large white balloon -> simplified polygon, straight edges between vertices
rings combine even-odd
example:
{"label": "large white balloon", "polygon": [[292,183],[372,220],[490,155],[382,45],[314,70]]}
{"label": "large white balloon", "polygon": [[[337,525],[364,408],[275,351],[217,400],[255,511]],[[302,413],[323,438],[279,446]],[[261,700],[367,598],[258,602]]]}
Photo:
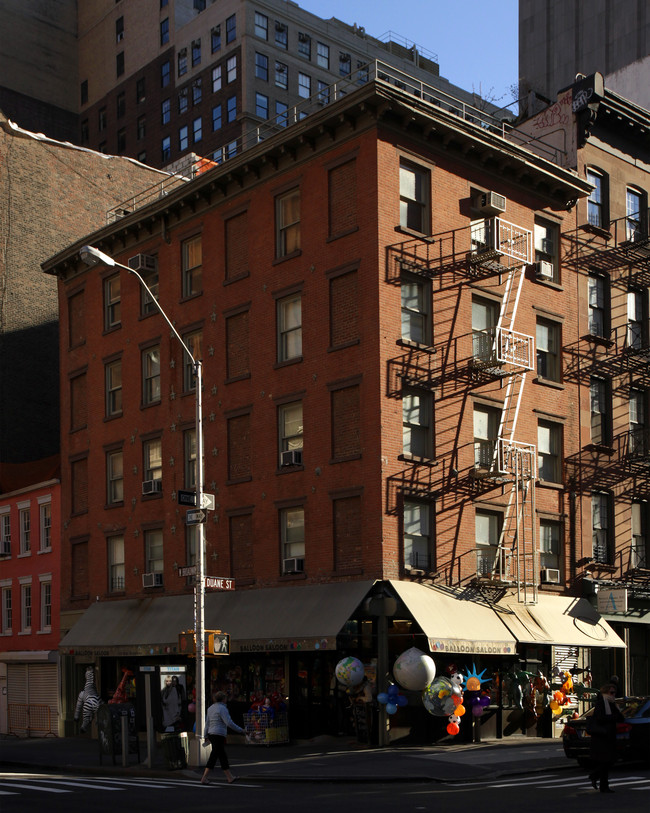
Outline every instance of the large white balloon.
{"label": "large white balloon", "polygon": [[352,657],[347,657],[339,661],[335,669],[335,674],[338,682],[345,686],[357,686],[362,682],[365,676],[365,669],[363,664],[359,659]]}
{"label": "large white balloon", "polygon": [[433,659],[413,646],[398,657],[393,668],[393,674],[397,682],[405,689],[417,691],[421,691],[433,681],[436,671]]}

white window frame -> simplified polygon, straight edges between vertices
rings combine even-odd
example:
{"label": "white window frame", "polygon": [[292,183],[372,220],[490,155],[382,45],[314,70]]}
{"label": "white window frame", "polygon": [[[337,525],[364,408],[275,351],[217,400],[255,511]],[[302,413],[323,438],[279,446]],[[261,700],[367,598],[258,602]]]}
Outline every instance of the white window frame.
{"label": "white window frame", "polygon": [[537,371],[538,377],[547,381],[560,382],[562,377],[561,372],[561,324],[538,316],[536,324],[536,341]]}
{"label": "white window frame", "polygon": [[116,534],[107,537],[108,569],[109,569],[108,576],[109,580],[108,589],[109,593],[125,592],[125,559],[124,534]]}
{"label": "white window frame", "polygon": [[0,556],[11,556],[11,521],[10,506],[3,506],[0,510]]}
{"label": "white window frame", "polygon": [[12,634],[13,628],[13,608],[12,581],[10,579],[0,582],[1,615],[0,620],[1,625],[0,630],[0,634],[4,635],[8,635]]}
{"label": "white window frame", "polygon": [[403,505],[403,554],[404,568],[408,571],[414,569],[428,571],[433,570],[431,541],[432,539],[431,527],[433,514],[431,504],[421,501],[405,499]]}
{"label": "white window frame", "polygon": [[402,393],[402,439],[403,453],[404,457],[427,458],[432,458],[433,435],[432,430],[433,421],[432,410],[432,394],[422,389],[414,388],[405,388]]}
{"label": "white window frame", "polygon": [[39,498],[39,550],[42,552],[50,551],[52,547],[52,510],[51,497]]}
{"label": "white window frame", "polygon": [[39,576],[40,590],[40,631],[46,633],[51,631],[52,621],[52,578],[51,574],[42,574]]}
{"label": "white window frame", "polygon": [[305,558],[305,513],[303,505],[293,507],[280,509],[281,547],[283,559],[296,558]]}
{"label": "white window frame", "polygon": [[540,569],[560,569],[560,557],[562,538],[562,523],[558,520],[540,519],[539,544]]}
{"label": "white window frame", "polygon": [[278,406],[278,421],[280,453],[287,451],[292,451],[297,450],[302,451],[303,447],[303,405],[302,400],[288,403]]}
{"label": "white window frame", "polygon": [[423,234],[430,234],[430,172],[423,167],[406,160],[401,159],[399,165],[400,211],[399,223],[402,229]]}
{"label": "white window frame", "polygon": [[403,274],[400,281],[401,291],[401,337],[403,341],[427,345],[431,345],[431,286],[428,280],[409,275]]}
{"label": "white window frame", "polygon": [[20,589],[20,604],[21,608],[20,627],[21,634],[27,634],[31,633],[32,625],[32,611],[33,607],[32,584],[32,577],[19,579]]}
{"label": "white window frame", "polygon": [[31,555],[31,510],[29,502],[22,502],[17,505],[18,509],[19,531],[19,554],[22,556]]}
{"label": "white window frame", "polygon": [[143,442],[143,480],[151,480],[162,481],[162,438],[153,438]]}
{"label": "white window frame", "polygon": [[538,426],[537,450],[538,454],[538,478],[547,482],[562,483],[562,425],[550,421],[540,420]]}

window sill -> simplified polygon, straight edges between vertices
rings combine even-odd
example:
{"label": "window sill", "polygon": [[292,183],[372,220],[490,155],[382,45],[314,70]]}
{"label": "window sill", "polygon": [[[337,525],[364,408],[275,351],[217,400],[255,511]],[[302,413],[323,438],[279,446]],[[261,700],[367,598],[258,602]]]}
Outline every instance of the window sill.
{"label": "window sill", "polygon": [[326,243],[329,243],[359,231],[359,226],[354,226],[354,227],[330,236],[326,238]]}
{"label": "window sill", "polygon": [[18,559],[29,557],[31,556],[31,551],[26,551],[28,552],[21,552],[15,557]]}
{"label": "window sill", "polygon": [[361,452],[353,455],[337,457],[335,458],[330,458],[329,463],[331,465],[335,464],[348,462],[360,459],[362,458]]}
{"label": "window sill", "polygon": [[420,457],[415,455],[405,454],[401,454],[396,458],[399,460],[412,463],[416,465],[422,465],[427,466],[434,467],[439,465],[439,461],[433,457]]}
{"label": "window sill", "polygon": [[400,225],[395,225],[395,232],[399,233],[426,241],[434,242],[430,234],[407,228]]}
{"label": "window sill", "polygon": [[306,575],[303,571],[303,573],[289,574],[281,574],[279,578],[280,581],[291,581],[306,580]]}
{"label": "window sill", "polygon": [[282,361],[279,361],[274,364],[274,369],[277,369],[295,364],[301,363],[303,361],[303,357],[302,355]]}
{"label": "window sill", "polygon": [[554,290],[563,292],[565,287],[555,280],[551,279],[546,279],[535,274],[534,277],[534,281],[539,284]]}
{"label": "window sill", "polygon": [[559,390],[565,390],[565,385],[560,382],[556,381],[552,379],[549,379],[539,376],[537,378],[533,379],[533,383]]}
{"label": "window sill", "polygon": [[161,404],[161,400],[159,398],[158,400],[147,403],[141,403],[140,408],[141,410],[145,410],[153,407],[158,406]]}
{"label": "window sill", "polygon": [[143,502],[154,501],[163,498],[163,492],[156,492],[151,494],[142,494],[141,498]]}
{"label": "window sill", "polygon": [[37,552],[37,555],[47,554],[52,552],[52,548],[50,547],[48,548],[39,549]]}
{"label": "window sill", "polygon": [[250,271],[246,271],[230,277],[225,278],[222,285],[226,286],[238,282],[249,277],[250,275]]}
{"label": "window sill", "polygon": [[239,381],[246,380],[250,380],[251,376],[250,372],[248,372],[243,374],[236,376],[231,377],[224,380],[224,384],[228,385]]}
{"label": "window sill", "polygon": [[281,466],[276,469],[276,475],[281,475],[290,473],[298,471],[304,471],[305,467],[301,464],[297,464],[295,465],[289,465]]}
{"label": "window sill", "polygon": [[430,345],[401,338],[396,341],[396,345],[409,349],[425,352],[433,355],[437,353],[436,347]]}
{"label": "window sill", "polygon": [[123,412],[121,411],[113,414],[104,416],[103,421],[104,423],[109,422],[120,418],[123,417]]}
{"label": "window sill", "polygon": [[226,480],[226,485],[233,485],[252,481],[252,475],[247,475],[241,477],[229,479]]}
{"label": "window sill", "polygon": [[537,479],[537,486],[539,487],[546,488],[558,490],[564,490],[565,487],[563,483],[559,482],[543,480],[544,479]]}
{"label": "window sill", "polygon": [[121,323],[108,327],[109,328],[104,328],[102,335],[105,336],[117,331],[121,329],[122,326]]}
{"label": "window sill", "polygon": [[602,237],[607,240],[609,240],[612,238],[612,234],[608,229],[601,227],[588,223],[583,223],[578,228],[582,230]]}
{"label": "window sill", "polygon": [[345,343],[333,346],[330,346],[327,350],[328,353],[339,351],[350,347],[359,345],[362,341],[358,338],[349,341]]}
{"label": "window sill", "polygon": [[588,444],[585,446],[585,450],[607,455],[612,456],[615,450],[612,446],[605,444]]}
{"label": "window sill", "polygon": [[191,294],[187,294],[181,297],[179,301],[180,303],[184,303],[198,298],[203,296],[203,292],[202,290]]}
{"label": "window sill", "polygon": [[302,255],[302,251],[303,250],[299,249],[295,251],[280,257],[276,257],[272,262],[272,266],[282,263],[288,260],[293,259]]}
{"label": "window sill", "polygon": [[609,349],[614,346],[614,341],[610,339],[600,336],[593,334],[587,334],[582,337],[583,340],[596,345],[604,347]]}
{"label": "window sill", "polygon": [[105,504],[104,509],[107,510],[119,508],[123,508],[124,506],[124,501],[120,501],[118,502]]}

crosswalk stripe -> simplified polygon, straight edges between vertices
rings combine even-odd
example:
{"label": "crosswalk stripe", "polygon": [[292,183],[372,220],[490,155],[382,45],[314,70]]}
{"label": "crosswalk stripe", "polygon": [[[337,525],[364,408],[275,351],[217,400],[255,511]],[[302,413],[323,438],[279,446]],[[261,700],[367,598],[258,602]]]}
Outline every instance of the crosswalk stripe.
{"label": "crosswalk stripe", "polygon": [[0,783],[3,787],[20,788],[30,790],[34,790],[34,789],[45,792],[54,793],[69,793],[72,791],[65,789],[61,789],[37,786],[17,783],[12,782],[10,783]]}

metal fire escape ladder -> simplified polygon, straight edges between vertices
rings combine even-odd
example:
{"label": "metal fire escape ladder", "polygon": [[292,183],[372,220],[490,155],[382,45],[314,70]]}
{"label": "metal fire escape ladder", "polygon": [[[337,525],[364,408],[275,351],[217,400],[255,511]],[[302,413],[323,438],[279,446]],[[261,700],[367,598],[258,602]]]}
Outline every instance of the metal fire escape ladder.
{"label": "metal fire escape ladder", "polygon": [[[515,577],[520,602],[533,603],[537,602],[536,551],[534,513],[535,493],[535,449],[528,444],[520,444],[515,441],[515,431],[528,368],[520,367],[516,372],[508,377],[495,450],[494,469],[511,477],[511,488],[493,566],[493,577]],[[522,339],[514,330],[514,324],[526,270],[526,265],[516,265],[509,270],[497,327],[495,342],[500,342],[501,346],[494,349],[502,355],[517,357],[517,343]],[[510,560],[514,551],[514,563]]]}

